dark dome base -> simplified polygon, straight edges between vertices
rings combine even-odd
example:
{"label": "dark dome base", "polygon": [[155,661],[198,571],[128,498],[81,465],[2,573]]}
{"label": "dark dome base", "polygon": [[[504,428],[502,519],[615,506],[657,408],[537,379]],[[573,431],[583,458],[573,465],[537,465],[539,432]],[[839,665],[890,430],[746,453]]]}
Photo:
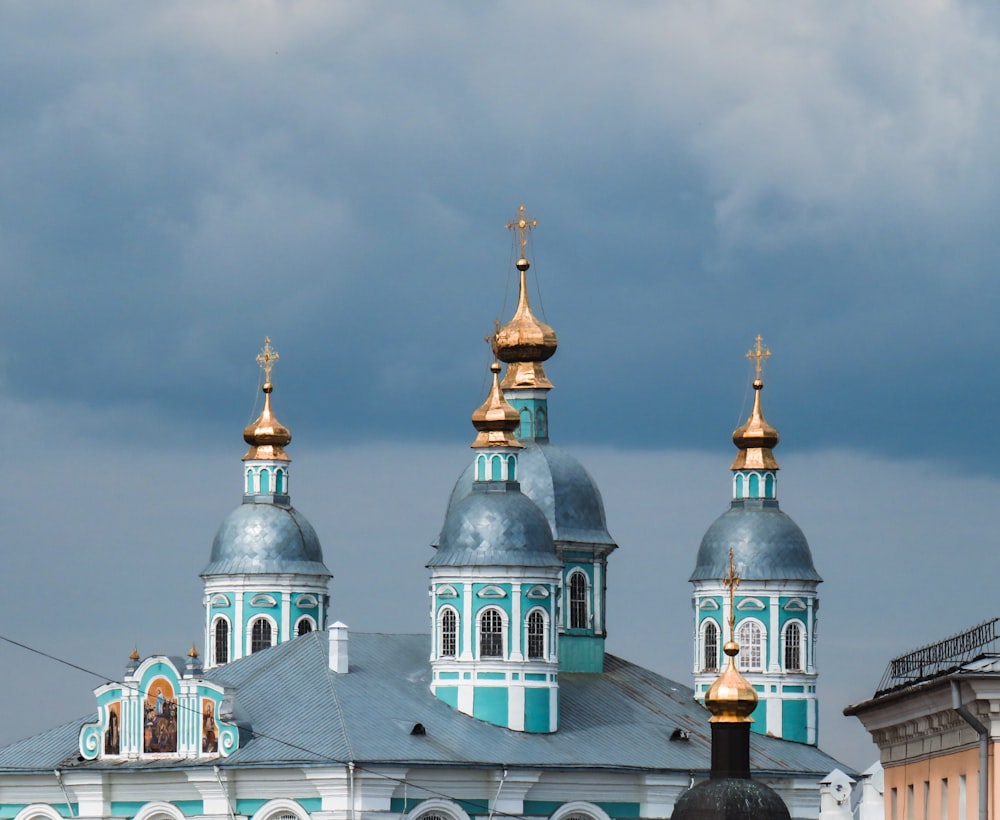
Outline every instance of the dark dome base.
{"label": "dark dome base", "polygon": [[749,779],[735,778],[727,778],[702,781],[683,794],[677,802],[671,816],[672,820],[790,820],[790,814],[787,807],[775,791],[766,785]]}

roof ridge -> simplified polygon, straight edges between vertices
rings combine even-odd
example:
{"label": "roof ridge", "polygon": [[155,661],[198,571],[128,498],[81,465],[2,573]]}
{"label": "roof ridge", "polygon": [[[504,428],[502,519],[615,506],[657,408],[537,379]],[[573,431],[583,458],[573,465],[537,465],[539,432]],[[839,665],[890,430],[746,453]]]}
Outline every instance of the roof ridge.
{"label": "roof ridge", "polygon": [[[327,654],[317,647],[317,651],[320,655],[320,660],[325,663],[326,679],[340,725],[341,731],[348,754],[348,763],[352,765],[355,758],[344,710],[334,680],[341,673],[336,673],[330,668],[329,659],[329,641],[323,641],[327,648]],[[317,646],[321,643],[317,641]]]}

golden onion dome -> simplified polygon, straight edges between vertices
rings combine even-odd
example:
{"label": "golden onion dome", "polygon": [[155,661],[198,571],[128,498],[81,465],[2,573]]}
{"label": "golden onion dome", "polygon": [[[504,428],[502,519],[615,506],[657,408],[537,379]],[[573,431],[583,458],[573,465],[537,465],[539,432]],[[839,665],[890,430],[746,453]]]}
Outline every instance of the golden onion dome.
{"label": "golden onion dome", "polygon": [[754,721],[750,716],[758,702],[758,696],[755,690],[736,668],[735,658],[740,648],[737,642],[729,640],[724,647],[724,652],[729,657],[727,668],[712,684],[705,695],[705,706],[711,711],[713,716],[709,721],[715,723],[749,723]]}
{"label": "golden onion dome", "polygon": [[523,447],[514,434],[520,423],[518,411],[505,400],[499,384],[499,374],[501,367],[498,361],[494,360],[490,367],[492,374],[492,383],[489,394],[485,402],[472,413],[472,422],[478,433],[471,447],[476,448],[501,447],[519,448]]}
{"label": "golden onion dome", "polygon": [[733,442],[740,450],[730,469],[768,469],[775,470],[780,469],[771,449],[779,443],[779,432],[765,420],[761,410],[761,393],[764,382],[758,377],[752,384],[755,392],[753,409],[746,423],[733,432]]}
{"label": "golden onion dome", "polygon": [[291,461],[290,457],[282,449],[291,442],[292,436],[289,430],[274,417],[271,407],[271,394],[274,386],[270,381],[266,381],[262,388],[264,395],[264,407],[257,420],[245,428],[243,438],[250,446],[242,460],[270,460]]}
{"label": "golden onion dome", "polygon": [[555,331],[535,316],[530,306],[526,275],[531,263],[524,256],[516,262],[520,275],[518,304],[511,320],[499,329],[495,338],[496,356],[509,365],[503,384],[504,388],[519,387],[551,388],[552,384],[545,374],[541,363],[549,359],[557,349],[558,341]]}

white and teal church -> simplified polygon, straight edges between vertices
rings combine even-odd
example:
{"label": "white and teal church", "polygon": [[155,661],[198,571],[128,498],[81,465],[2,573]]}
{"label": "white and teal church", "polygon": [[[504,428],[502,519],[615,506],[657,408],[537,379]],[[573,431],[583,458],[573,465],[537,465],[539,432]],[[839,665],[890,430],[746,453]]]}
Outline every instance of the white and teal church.
{"label": "white and teal church", "polygon": [[494,820],[632,820],[670,817],[676,800],[711,769],[709,715],[699,700],[719,669],[728,604],[721,587],[731,549],[742,581],[734,605],[744,673],[760,695],[751,750],[753,774],[778,791],[794,818],[818,817],[821,780],[842,765],[817,748],[815,638],[818,577],[802,532],[777,508],[775,432],[762,418],[758,377],[751,420],[734,435],[739,453],[733,468],[733,502],[701,541],[694,573],[694,686],[674,681],[607,652],[607,596],[629,594],[613,584],[613,551],[600,491],[579,461],[551,441],[550,383],[543,366],[557,350],[556,333],[535,315],[529,302],[525,235],[535,223],[522,212],[512,226],[520,232],[519,299],[513,317],[492,336],[494,355],[489,393],[471,417],[475,431],[469,463],[448,499],[442,529],[426,560],[414,563],[414,597],[430,590],[428,628],[424,634],[377,634],[347,629],[351,613],[338,611],[335,556],[292,501],[290,431],[274,416],[272,371],[278,356],[267,341],[258,359],[264,372],[262,413],[243,433],[248,449],[231,477],[242,502],[222,520],[202,569],[204,645],[180,655],[129,656],[121,678],[98,686],[90,714],[0,749],[0,820]]}

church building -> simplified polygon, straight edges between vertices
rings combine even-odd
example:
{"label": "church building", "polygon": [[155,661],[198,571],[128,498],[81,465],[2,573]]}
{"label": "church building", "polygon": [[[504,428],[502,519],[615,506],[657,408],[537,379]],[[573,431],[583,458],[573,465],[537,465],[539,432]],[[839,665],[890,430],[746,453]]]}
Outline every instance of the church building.
{"label": "church building", "polygon": [[[597,484],[574,457],[550,442],[549,380],[542,365],[557,351],[556,332],[534,315],[528,296],[527,236],[537,223],[522,210],[510,225],[519,243],[519,297],[514,316],[494,333],[490,388],[471,418],[475,430],[469,462],[448,500],[441,532],[426,560],[413,562],[414,596],[426,594],[425,565],[431,582],[426,634],[375,634],[349,630],[329,586],[337,558],[292,503],[288,429],[275,418],[274,350],[267,339],[258,360],[263,372],[264,410],[243,433],[247,446],[237,479],[242,502],[222,520],[203,569],[204,652],[128,658],[123,677],[98,686],[90,714],[0,749],[0,819],[5,820],[462,820],[516,817],[537,820],[633,820],[670,817],[678,800],[712,768],[708,712],[700,702],[720,672],[722,625],[734,617],[743,673],[759,699],[748,740],[753,779],[773,789],[794,819],[818,817],[821,780],[842,765],[816,747],[815,630],[817,576],[802,532],[777,508],[775,432],[762,418],[759,371],[751,420],[737,432],[732,507],[707,531],[693,572],[697,649],[694,689],[606,652],[606,596],[628,594],[612,584],[608,566],[615,550]],[[743,585],[731,606],[724,592],[730,548]]]}

